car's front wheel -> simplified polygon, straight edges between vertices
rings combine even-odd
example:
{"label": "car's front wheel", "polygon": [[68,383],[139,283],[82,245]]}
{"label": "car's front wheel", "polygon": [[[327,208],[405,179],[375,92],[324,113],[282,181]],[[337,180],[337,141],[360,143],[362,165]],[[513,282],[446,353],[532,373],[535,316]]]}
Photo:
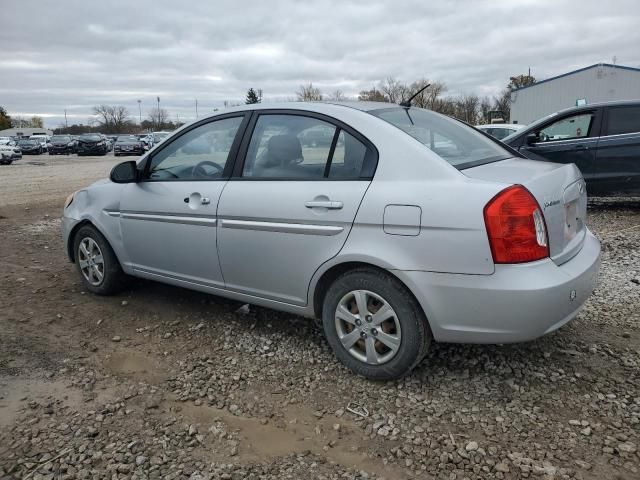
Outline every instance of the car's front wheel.
{"label": "car's front wheel", "polygon": [[126,285],[126,277],[115,254],[107,241],[101,233],[92,226],[87,225],[80,228],[74,238],[74,244],[75,262],[83,283],[88,290],[99,295],[111,295],[120,291]]}
{"label": "car's front wheel", "polygon": [[329,343],[339,360],[353,371],[370,379],[379,380],[389,380],[399,378],[411,371],[425,356],[433,338],[424,314],[412,295],[398,279],[382,271],[366,268],[348,272],[337,278],[329,288],[324,298],[322,314],[323,327]]}

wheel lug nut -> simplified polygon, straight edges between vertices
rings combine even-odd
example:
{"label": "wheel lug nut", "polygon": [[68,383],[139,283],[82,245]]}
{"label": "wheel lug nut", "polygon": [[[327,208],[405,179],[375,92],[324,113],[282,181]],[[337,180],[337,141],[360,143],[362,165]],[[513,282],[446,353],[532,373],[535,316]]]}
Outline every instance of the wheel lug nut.
{"label": "wheel lug nut", "polygon": [[377,336],[378,332],[377,329],[373,328],[372,330],[371,328],[371,333],[373,336]]}
{"label": "wheel lug nut", "polygon": [[360,338],[366,339],[367,335],[366,332],[361,332],[360,336],[362,337]]}
{"label": "wheel lug nut", "polygon": [[355,322],[357,326],[360,326],[362,323],[363,322],[359,319],[355,319],[357,320]]}

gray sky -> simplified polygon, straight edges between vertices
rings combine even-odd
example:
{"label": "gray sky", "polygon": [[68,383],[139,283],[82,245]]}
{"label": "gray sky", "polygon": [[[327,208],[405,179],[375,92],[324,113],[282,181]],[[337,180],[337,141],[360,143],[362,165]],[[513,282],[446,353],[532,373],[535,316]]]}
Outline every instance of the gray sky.
{"label": "gray sky", "polygon": [[509,76],[526,72],[529,67],[538,80],[599,62],[611,62],[614,55],[620,65],[640,67],[640,3],[636,0],[599,0],[377,1],[289,1],[272,0],[250,1],[70,1],[48,2],[25,0],[4,3],[3,19],[0,31],[0,102],[13,116],[43,115],[47,126],[59,125],[66,107],[70,123],[88,122],[93,104],[126,105],[136,120],[141,98],[143,119],[158,97],[173,119],[190,120],[195,118],[194,102],[197,97],[201,115],[228,101],[243,101],[247,88],[263,88],[266,100],[292,98],[300,84],[311,81],[326,94],[340,88],[349,97],[390,75],[407,82],[423,77],[447,83],[448,94],[467,93],[494,95],[508,83]]}

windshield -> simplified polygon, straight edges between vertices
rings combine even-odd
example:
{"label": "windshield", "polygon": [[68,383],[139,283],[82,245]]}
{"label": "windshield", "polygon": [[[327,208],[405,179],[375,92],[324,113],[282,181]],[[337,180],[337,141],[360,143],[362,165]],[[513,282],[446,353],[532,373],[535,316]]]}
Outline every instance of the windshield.
{"label": "windshield", "polygon": [[33,145],[38,143],[37,141],[33,140],[25,139],[27,140],[20,140],[19,139],[18,144],[23,145]]}
{"label": "windshield", "polygon": [[513,154],[482,134],[460,122],[428,110],[413,108],[392,108],[371,111],[370,113],[394,125],[423,144],[456,168],[460,169],[512,157]]}
{"label": "windshield", "polygon": [[136,137],[132,135],[127,135],[129,136],[121,136],[117,137],[117,141],[120,142],[136,142],[138,141],[137,137]]}
{"label": "windshield", "polygon": [[102,137],[100,135],[94,134],[89,134],[87,135],[82,135],[80,136],[80,140],[98,141],[102,140]]}
{"label": "windshield", "polygon": [[52,142],[71,142],[71,138],[67,136],[53,136],[51,139]]}

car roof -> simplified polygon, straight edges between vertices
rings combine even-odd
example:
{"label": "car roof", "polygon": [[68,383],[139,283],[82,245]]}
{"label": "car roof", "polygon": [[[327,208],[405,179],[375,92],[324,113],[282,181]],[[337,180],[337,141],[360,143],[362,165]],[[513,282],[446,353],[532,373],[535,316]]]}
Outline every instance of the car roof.
{"label": "car roof", "polygon": [[508,128],[519,129],[527,127],[525,126],[527,125],[519,124],[484,124],[480,125],[476,125],[475,128],[481,128],[479,129],[490,128]]}
{"label": "car roof", "polygon": [[281,102],[250,104],[240,105],[222,109],[214,112],[207,116],[215,116],[230,112],[272,109],[307,110],[312,109],[316,111],[318,106],[330,106],[354,109],[366,112],[383,109],[394,108],[394,107],[401,108],[398,104],[383,102],[355,101],[315,101],[305,102],[301,101],[289,102]]}

